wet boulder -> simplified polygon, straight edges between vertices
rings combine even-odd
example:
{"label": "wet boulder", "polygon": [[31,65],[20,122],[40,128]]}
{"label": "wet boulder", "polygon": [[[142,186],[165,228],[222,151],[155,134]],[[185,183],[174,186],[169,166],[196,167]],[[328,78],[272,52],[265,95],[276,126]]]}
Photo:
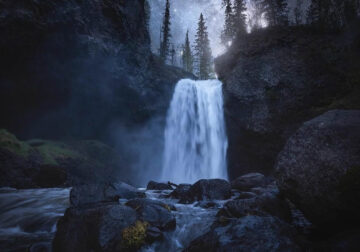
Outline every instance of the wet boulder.
{"label": "wet boulder", "polygon": [[266,183],[266,178],[263,174],[259,173],[252,173],[244,175],[240,177],[239,177],[231,182],[231,188],[234,189],[242,191],[247,191],[255,187],[257,187],[264,186]]}
{"label": "wet boulder", "polygon": [[187,252],[206,251],[210,252],[235,251],[284,251],[301,251],[295,241],[295,232],[288,224],[274,217],[268,216],[246,216],[242,218],[233,220],[227,225],[214,227],[207,233],[193,240],[185,251]]}
{"label": "wet boulder", "polygon": [[147,186],[147,190],[173,190],[173,189],[169,184],[165,183],[160,183],[152,181],[150,181]]}
{"label": "wet boulder", "polygon": [[170,195],[170,197],[178,199],[186,198],[187,195],[192,185],[190,184],[179,184],[175,189]]}
{"label": "wet boulder", "polygon": [[173,207],[164,203],[160,201],[148,199],[132,199],[125,204],[130,207],[136,211],[138,219],[142,221],[146,222],[150,224],[150,226],[155,227],[162,231],[173,230],[176,226],[176,221],[175,217],[171,212]]}
{"label": "wet boulder", "polygon": [[250,215],[263,216],[274,216],[279,218],[290,223],[291,219],[291,210],[288,204],[279,194],[277,187],[273,186],[267,186],[262,194],[256,195],[250,198],[230,200],[224,206],[219,212],[218,215],[219,217],[234,218],[239,218]]}
{"label": "wet boulder", "polygon": [[309,220],[318,226],[328,230],[343,228],[359,227],[360,221],[360,139],[360,111],[332,110],[305,123],[300,128],[289,140],[279,156],[276,164],[277,176],[277,182],[282,193],[292,201],[302,211]]}
{"label": "wet boulder", "polygon": [[231,188],[230,184],[226,180],[218,179],[202,179],[197,182],[189,188],[185,196],[181,198],[180,202],[185,203],[191,203],[195,201],[210,200],[223,200],[227,199],[231,197]]}
{"label": "wet boulder", "polygon": [[117,183],[101,184],[91,184],[76,186],[71,190],[70,195],[70,201],[72,206],[80,206],[98,203],[101,202],[115,202],[122,198],[122,199],[143,198],[145,197],[145,194],[134,187],[122,182]]}
{"label": "wet boulder", "polygon": [[123,238],[123,231],[134,225],[137,219],[136,213],[132,208],[115,204],[103,204],[88,208],[69,208],[66,212],[64,217],[59,220],[57,227],[57,231],[53,243],[53,252],[72,251],[112,251],[122,243],[126,242]]}

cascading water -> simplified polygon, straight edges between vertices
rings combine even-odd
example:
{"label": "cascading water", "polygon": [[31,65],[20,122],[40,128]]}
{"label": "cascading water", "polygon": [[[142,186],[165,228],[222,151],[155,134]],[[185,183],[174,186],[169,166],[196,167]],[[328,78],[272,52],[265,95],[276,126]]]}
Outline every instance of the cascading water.
{"label": "cascading water", "polygon": [[193,183],[200,179],[219,178],[227,179],[226,154],[228,143],[225,129],[222,92],[222,83],[217,80],[196,81],[188,79],[183,79],[177,83],[168,113],[165,131],[165,141],[162,177],[163,181],[172,181],[176,183]]}

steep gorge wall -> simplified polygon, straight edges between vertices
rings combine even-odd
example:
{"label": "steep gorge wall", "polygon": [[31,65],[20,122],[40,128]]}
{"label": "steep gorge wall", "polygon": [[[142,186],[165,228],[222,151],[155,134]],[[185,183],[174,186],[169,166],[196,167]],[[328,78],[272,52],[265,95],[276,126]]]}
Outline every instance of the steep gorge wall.
{"label": "steep gorge wall", "polygon": [[268,174],[273,174],[275,160],[287,140],[303,122],[323,113],[328,110],[337,108],[346,109],[359,109],[360,105],[358,100],[360,83],[360,37],[357,29],[350,29],[342,33],[332,34],[326,34],[303,27],[282,28],[260,30],[237,40],[226,54],[216,59],[216,72],[224,84],[225,110],[229,140],[229,148],[228,155],[230,176],[234,178],[244,173],[258,171]]}
{"label": "steep gorge wall", "polygon": [[55,138],[95,138],[109,140],[108,130],[118,124],[131,126],[143,123],[156,114],[164,114],[168,105],[174,83],[179,79],[189,75],[179,69],[163,65],[150,51],[150,40],[147,28],[144,0],[90,1],[75,0],[43,1],[34,0],[22,1],[0,0],[0,77],[0,128],[6,128],[23,138],[32,137]]}

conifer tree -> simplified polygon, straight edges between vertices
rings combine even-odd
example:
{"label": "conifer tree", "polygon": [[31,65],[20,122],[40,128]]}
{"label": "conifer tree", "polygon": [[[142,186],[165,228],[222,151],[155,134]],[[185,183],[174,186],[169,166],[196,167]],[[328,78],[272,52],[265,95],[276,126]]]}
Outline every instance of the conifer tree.
{"label": "conifer tree", "polygon": [[225,21],[224,28],[221,35],[221,41],[225,46],[229,46],[229,45],[234,38],[235,34],[234,21],[233,11],[232,7],[231,2],[230,0],[224,0],[223,4],[225,4]]}
{"label": "conifer tree", "polygon": [[171,36],[170,29],[171,22],[170,21],[170,5],[169,0],[166,0],[165,10],[163,20],[163,24],[161,30],[162,37],[160,43],[160,55],[161,59],[165,62],[169,54],[170,46],[170,40]]}
{"label": "conifer tree", "polygon": [[211,62],[212,58],[210,46],[210,41],[209,41],[207,29],[204,18],[202,12],[199,19],[198,25],[195,43],[195,52],[197,68],[197,75],[200,79],[205,80],[210,78],[211,72]]}
{"label": "conifer tree", "polygon": [[244,0],[234,0],[233,15],[233,23],[235,30],[237,34],[241,34],[246,33],[246,28],[247,30],[246,23],[246,13],[245,15],[246,9],[247,11],[246,5]]}
{"label": "conifer tree", "polygon": [[184,46],[183,44],[182,61],[184,70],[185,70],[192,73],[193,71],[193,57],[190,44],[189,36],[189,32],[187,30]]}
{"label": "conifer tree", "polygon": [[144,5],[145,23],[148,30],[149,30],[149,21],[150,23],[151,10],[148,0],[145,0]]}
{"label": "conifer tree", "polygon": [[266,17],[269,24],[269,26],[275,26],[286,25],[288,24],[287,9],[287,1],[285,0],[263,0],[263,6]]}
{"label": "conifer tree", "polygon": [[302,0],[296,0],[296,5],[294,9],[294,13],[295,25],[300,25],[302,22]]}
{"label": "conifer tree", "polygon": [[171,65],[175,66],[176,64],[176,52],[174,44],[172,44],[170,52],[171,58]]}

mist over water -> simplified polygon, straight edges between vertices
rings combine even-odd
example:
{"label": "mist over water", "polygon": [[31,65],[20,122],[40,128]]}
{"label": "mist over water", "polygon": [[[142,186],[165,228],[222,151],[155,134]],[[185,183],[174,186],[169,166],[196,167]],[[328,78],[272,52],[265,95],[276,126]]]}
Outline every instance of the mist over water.
{"label": "mist over water", "polygon": [[222,83],[217,80],[195,81],[188,79],[184,79],[177,83],[168,113],[166,123],[162,176],[162,180],[177,183],[193,183],[200,179],[220,178],[227,179],[226,155],[228,144],[225,127],[224,119],[222,89]]}

